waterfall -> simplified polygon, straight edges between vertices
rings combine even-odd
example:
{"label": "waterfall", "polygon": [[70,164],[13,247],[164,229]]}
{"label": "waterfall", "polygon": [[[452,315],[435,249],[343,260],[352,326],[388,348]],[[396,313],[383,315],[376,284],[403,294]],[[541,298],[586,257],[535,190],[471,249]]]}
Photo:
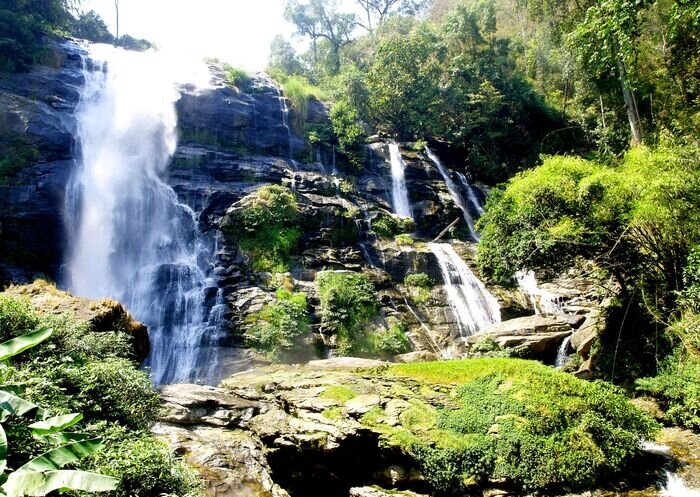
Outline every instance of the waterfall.
{"label": "waterfall", "polygon": [[560,370],[568,361],[570,356],[571,338],[571,334],[563,340],[557,352],[557,355],[555,361],[555,367]]}
{"label": "waterfall", "polygon": [[450,244],[444,243],[431,243],[429,247],[437,259],[443,276],[445,290],[448,296],[450,304],[457,318],[462,336],[470,336],[500,321],[500,307],[497,301],[481,281],[477,278]]}
{"label": "waterfall", "polygon": [[409,218],[413,218],[413,215],[407,190],[404,171],[405,167],[398,144],[394,143],[389,144],[392,181],[392,201],[395,214],[402,217]]}
{"label": "waterfall", "polygon": [[546,290],[540,288],[536,279],[534,272],[522,270],[524,271],[518,271],[515,275],[519,288],[526,296],[532,305],[534,310],[537,315],[554,315],[564,313],[561,307],[562,301],[562,297]]}
{"label": "waterfall", "polygon": [[688,487],[683,479],[678,474],[668,471],[666,473],[666,482],[662,484],[660,495],[662,497],[700,497],[700,489],[693,489]]}
{"label": "waterfall", "polygon": [[[76,111],[77,133],[81,162],[74,172],[67,191],[66,212],[69,243],[66,266],[66,286],[77,295],[93,298],[111,297],[122,302],[134,316],[148,326],[152,352],[147,361],[156,384],[186,381],[215,382],[224,302],[211,276],[215,254],[215,240],[200,233],[197,216],[191,208],[179,202],[177,195],[162,179],[176,146],[176,118],[175,104],[179,97],[176,84],[194,80],[190,72],[176,73],[188,67],[182,59],[169,60],[164,54],[130,52],[104,45],[91,45],[90,60],[84,64],[85,85]],[[205,82],[210,78],[203,63],[199,73]]]}
{"label": "waterfall", "polygon": [[467,179],[463,173],[457,172],[458,178],[464,190],[467,194],[468,201],[472,206],[475,211],[481,216],[484,212],[483,201],[477,195],[477,188],[472,185]]}
{"label": "waterfall", "polygon": [[451,196],[455,203],[463,213],[464,218],[469,228],[470,234],[475,241],[479,241],[479,235],[475,228],[474,220],[461,193],[449,174],[446,168],[434,152],[430,148],[426,146],[425,151],[430,160],[434,163],[442,176],[446,184]]}
{"label": "waterfall", "polygon": [[282,92],[279,86],[273,82],[273,85],[276,91],[278,100],[280,105],[280,110],[282,118],[282,123],[287,133],[288,149],[287,156],[291,159],[293,155],[292,150],[292,136],[291,129],[289,123],[289,108],[287,103],[287,99],[283,96]]}

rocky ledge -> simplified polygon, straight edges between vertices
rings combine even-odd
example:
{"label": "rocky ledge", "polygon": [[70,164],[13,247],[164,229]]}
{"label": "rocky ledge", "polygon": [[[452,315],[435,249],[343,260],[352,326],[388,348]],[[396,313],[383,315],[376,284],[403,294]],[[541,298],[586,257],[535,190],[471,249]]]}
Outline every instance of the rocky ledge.
{"label": "rocky ledge", "polygon": [[[193,385],[175,385],[164,387],[162,391],[166,409],[152,431],[168,443],[204,476],[207,496],[266,497],[362,497],[452,495],[519,495],[518,483],[502,477],[471,478],[465,475],[459,458],[470,457],[459,444],[471,439],[447,432],[439,417],[464,408],[463,385],[410,373],[416,367],[425,374],[431,366],[419,365],[396,366],[347,358],[342,361],[316,361],[304,367],[273,366],[236,375],[217,388]],[[553,375],[554,383],[575,382],[574,387],[586,383],[527,360],[480,360],[449,362],[465,378],[470,376],[480,382],[499,377],[499,371],[525,368],[516,374]],[[490,427],[485,427],[483,436],[496,442],[510,427],[509,415],[497,416]],[[523,393],[514,372],[513,377],[504,378],[494,391],[498,395],[518,397]],[[448,468],[446,460],[424,458],[426,453],[438,454],[444,445],[451,448]],[[656,461],[658,467],[650,472],[653,481],[663,464]],[[442,486],[435,484],[441,476],[451,484]],[[547,392],[557,398],[565,394]]]}

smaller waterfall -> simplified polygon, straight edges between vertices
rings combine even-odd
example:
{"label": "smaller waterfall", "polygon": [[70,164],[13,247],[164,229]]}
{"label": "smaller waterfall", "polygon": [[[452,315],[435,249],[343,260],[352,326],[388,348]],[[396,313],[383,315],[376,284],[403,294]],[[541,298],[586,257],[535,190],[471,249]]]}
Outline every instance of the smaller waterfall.
{"label": "smaller waterfall", "polygon": [[463,173],[457,172],[458,178],[463,188],[467,195],[469,202],[479,215],[482,215],[484,212],[483,202],[477,194],[477,188],[472,185],[467,179]]}
{"label": "smaller waterfall", "polygon": [[557,355],[555,361],[555,367],[560,370],[568,361],[570,356],[571,336],[567,336],[562,342],[558,350]]}
{"label": "smaller waterfall", "polygon": [[457,318],[462,336],[470,336],[500,321],[500,308],[497,301],[481,281],[477,278],[450,244],[444,243],[431,243],[429,247],[438,260],[444,280],[444,287],[447,293],[452,308]]}
{"label": "smaller waterfall", "polygon": [[660,494],[660,497],[700,497],[700,489],[693,489],[689,488],[681,477],[677,474],[667,471],[666,474],[666,482],[662,486]]}
{"label": "smaller waterfall", "polygon": [[562,303],[562,297],[546,290],[540,288],[536,279],[534,272],[524,270],[516,273],[515,277],[518,283],[520,290],[525,294],[532,305],[534,310],[537,315],[555,315],[564,313],[561,307]]}
{"label": "smaller waterfall", "polygon": [[425,151],[430,160],[434,163],[442,176],[455,203],[463,213],[464,218],[470,230],[470,234],[475,241],[479,241],[479,235],[476,230],[473,216],[472,216],[462,195],[446,168],[434,152],[430,148],[426,146]]}
{"label": "smaller waterfall", "polygon": [[392,179],[392,200],[394,211],[398,216],[409,218],[413,218],[413,216],[405,180],[405,165],[400,152],[398,144],[390,142],[389,146],[391,167]]}
{"label": "smaller waterfall", "polygon": [[278,85],[274,84],[274,87],[276,91],[278,100],[280,105],[280,109],[282,118],[282,124],[286,130],[287,134],[288,147],[287,156],[291,159],[293,155],[292,144],[292,136],[291,129],[289,123],[289,108],[287,103],[287,99],[284,97],[280,88]]}

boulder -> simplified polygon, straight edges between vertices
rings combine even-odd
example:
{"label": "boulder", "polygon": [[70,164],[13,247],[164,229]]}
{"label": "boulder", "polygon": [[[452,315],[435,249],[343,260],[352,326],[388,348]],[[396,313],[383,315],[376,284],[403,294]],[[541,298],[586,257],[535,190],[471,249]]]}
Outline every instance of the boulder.
{"label": "boulder", "polygon": [[363,369],[379,367],[387,365],[388,363],[384,361],[370,359],[349,357],[339,357],[327,359],[310,361],[307,365],[310,369],[326,371],[351,371],[359,369]]}
{"label": "boulder", "polygon": [[402,363],[429,362],[440,360],[439,359],[438,355],[432,352],[427,351],[423,350],[424,351],[417,351],[404,354],[398,355],[394,357],[395,362]]}
{"label": "boulder", "polygon": [[564,338],[572,333],[572,328],[564,319],[552,317],[536,316],[529,316],[498,323],[473,336],[467,338],[467,342],[472,344],[488,338],[496,342],[502,348],[513,347],[524,347],[537,354],[545,354],[552,351]]}
{"label": "boulder", "polygon": [[572,334],[571,344],[572,348],[580,355],[584,358],[588,358],[591,347],[601,332],[605,324],[604,319],[600,310],[596,309],[589,312],[585,319],[578,329]]}
{"label": "boulder", "polygon": [[370,487],[355,487],[350,489],[349,497],[429,497],[424,494],[420,494],[410,491],[387,490],[374,486]]}
{"label": "boulder", "polygon": [[7,288],[2,294],[12,297],[27,299],[34,308],[42,313],[55,315],[68,314],[73,316],[77,319],[88,323],[92,331],[97,332],[117,331],[126,333],[133,337],[133,346],[136,359],[140,362],[146,359],[150,351],[150,343],[146,326],[132,318],[123,305],[111,299],[91,300],[86,298],[76,297],[67,292],[60,290],[54,285],[43,280],[37,280],[31,284],[19,286],[14,285]]}

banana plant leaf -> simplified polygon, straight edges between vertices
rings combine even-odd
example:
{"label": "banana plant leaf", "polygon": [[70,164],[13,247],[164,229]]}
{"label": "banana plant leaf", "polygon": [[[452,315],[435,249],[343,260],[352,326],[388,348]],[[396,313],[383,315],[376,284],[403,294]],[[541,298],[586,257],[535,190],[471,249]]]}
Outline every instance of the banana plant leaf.
{"label": "banana plant leaf", "polygon": [[88,492],[102,492],[114,490],[118,486],[119,480],[115,478],[88,472],[72,470],[60,470],[56,471],[38,472],[32,471],[12,473],[2,488],[8,497],[39,496],[44,496],[56,490],[78,490]]}
{"label": "banana plant leaf", "polygon": [[52,417],[29,425],[28,427],[34,435],[42,436],[60,432],[80,422],[83,418],[82,414],[77,413],[75,414],[71,414]]}
{"label": "banana plant leaf", "polygon": [[28,472],[36,471],[41,472],[56,470],[72,462],[77,461],[94,453],[103,445],[101,439],[91,439],[83,441],[74,442],[48,451],[41,455],[36,457],[17,469],[15,473]]}
{"label": "banana plant leaf", "polygon": [[2,343],[0,343],[0,361],[6,360],[39,344],[50,337],[53,332],[53,330],[49,328],[34,331]]}

